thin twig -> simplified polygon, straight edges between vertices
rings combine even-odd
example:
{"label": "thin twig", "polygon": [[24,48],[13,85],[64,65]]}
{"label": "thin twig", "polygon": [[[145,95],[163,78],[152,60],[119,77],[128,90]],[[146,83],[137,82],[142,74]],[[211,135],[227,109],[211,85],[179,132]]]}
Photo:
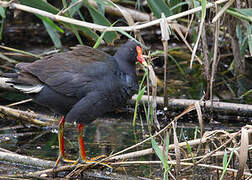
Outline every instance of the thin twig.
{"label": "thin twig", "polygon": [[[28,6],[15,3],[11,3],[4,1],[0,1],[0,5],[6,8],[7,7],[14,8],[12,9],[17,9],[31,13],[37,14],[53,19],[51,20],[60,21],[85,27],[95,30],[102,31],[115,31],[119,30],[128,31],[133,31],[142,29],[156,25],[160,23],[162,19],[157,19],[143,24],[134,26],[110,27],[105,26],[87,22],[82,21],[58,15],[53,14],[45,11],[34,8]],[[175,15],[167,17],[167,21],[171,21],[200,11],[203,9],[200,5],[199,7],[191,9]],[[213,3],[208,3],[205,8],[209,8],[215,6],[215,4],[220,4],[225,2],[229,0],[220,0]]]}
{"label": "thin twig", "polygon": [[6,106],[9,107],[14,106],[22,104],[29,102],[31,102],[33,99],[30,98],[30,99],[23,100],[18,102],[12,103]]}
{"label": "thin twig", "polygon": [[[218,46],[220,26],[220,20],[218,19],[215,24],[215,35],[214,48],[213,61],[211,71],[210,88],[210,92],[211,108],[211,123],[213,120],[213,85],[215,77],[215,74],[217,69],[218,61],[217,57],[218,51]],[[216,11],[218,11],[218,7],[216,7]]]}

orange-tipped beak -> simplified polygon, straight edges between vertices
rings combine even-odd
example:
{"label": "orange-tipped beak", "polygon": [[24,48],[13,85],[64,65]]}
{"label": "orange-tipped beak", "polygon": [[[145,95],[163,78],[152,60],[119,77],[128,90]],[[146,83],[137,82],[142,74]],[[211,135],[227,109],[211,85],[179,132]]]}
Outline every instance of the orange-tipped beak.
{"label": "orange-tipped beak", "polygon": [[146,67],[147,67],[147,63],[144,57],[143,58],[142,48],[139,46],[137,46],[136,48],[137,54],[138,52],[137,60]]}

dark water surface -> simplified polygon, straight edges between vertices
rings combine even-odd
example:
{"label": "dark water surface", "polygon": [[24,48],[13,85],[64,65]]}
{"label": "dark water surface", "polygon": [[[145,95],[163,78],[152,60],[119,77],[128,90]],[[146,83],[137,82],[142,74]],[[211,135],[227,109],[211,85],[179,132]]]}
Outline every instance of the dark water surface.
{"label": "dark water surface", "polygon": [[[117,152],[137,143],[147,138],[149,133],[145,121],[143,127],[138,120],[136,128],[132,128],[132,113],[123,113],[117,114],[115,113],[104,118],[100,118],[91,124],[85,127],[84,137],[86,148],[86,152],[89,157],[97,156],[102,154],[107,155],[113,152]],[[15,121],[0,119],[0,141],[1,139],[0,147],[24,155],[55,161],[58,153],[58,146],[57,127],[37,128],[33,126],[27,127],[20,125]],[[139,166],[126,167],[123,171],[114,170],[120,174],[125,174],[131,176],[139,176],[152,178],[157,177],[162,177],[162,173],[160,165],[143,165]],[[76,125],[72,124],[67,124],[65,130],[65,146],[67,157],[70,159],[77,159],[78,155],[78,145],[77,136],[78,134]],[[39,170],[34,167],[28,167],[21,165],[17,165],[0,162],[0,175],[7,174],[16,174],[20,173],[23,174],[32,171]],[[179,123],[177,129],[179,141],[184,141],[185,138],[192,139],[195,135],[195,128],[197,124],[190,122],[186,123]],[[228,126],[223,125],[215,126],[216,129],[228,129],[232,131],[239,128],[237,123],[232,127]],[[155,155],[148,155],[148,156],[136,158],[133,160],[159,160]],[[135,151],[150,148],[151,146],[150,141],[132,150]],[[210,129],[212,128],[206,125],[206,128]],[[203,172],[202,168],[199,172]]]}
{"label": "dark water surface", "polygon": [[[120,151],[143,140],[148,133],[146,127],[142,127],[138,124],[135,129],[132,126],[131,119],[132,121],[132,115],[123,115],[123,117],[119,117],[116,115],[118,117],[106,117],[103,119],[98,119],[91,124],[85,127],[84,136],[86,150],[87,156],[91,157],[98,156],[102,154],[107,155]],[[15,121],[0,119],[0,147],[23,155],[31,156],[43,159],[55,161],[58,153],[58,146],[57,125],[53,128],[37,128],[33,126],[27,127],[16,125]],[[76,125],[72,124],[66,124],[64,135],[65,139],[65,148],[67,157],[74,160],[78,158],[78,143],[77,138],[78,134]],[[7,164],[1,161],[0,166],[0,174],[10,174],[23,173],[27,171],[37,170],[30,167],[26,167],[19,165]],[[139,175],[144,175],[149,176],[152,170],[147,167],[143,169],[136,168],[134,173],[128,172],[130,176]],[[151,147],[150,142],[149,142],[134,149],[134,151]],[[150,156],[146,158],[141,158],[141,160],[150,160]],[[148,172],[148,174],[144,173]]]}

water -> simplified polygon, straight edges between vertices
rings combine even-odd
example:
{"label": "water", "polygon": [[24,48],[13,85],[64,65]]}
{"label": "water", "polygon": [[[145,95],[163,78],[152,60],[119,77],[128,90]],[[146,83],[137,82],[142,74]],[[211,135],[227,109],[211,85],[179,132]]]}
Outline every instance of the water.
{"label": "water", "polygon": [[[84,136],[86,152],[89,157],[94,157],[102,154],[107,155],[117,152],[135,144],[149,137],[146,122],[142,127],[138,120],[138,122],[135,128],[132,127],[132,113],[113,113],[102,118],[98,119],[89,125],[85,127]],[[25,127],[16,124],[19,122],[1,119],[0,129],[0,134],[1,140],[0,147],[24,155],[31,156],[47,160],[55,161],[57,157],[58,151],[57,126],[42,128],[37,128],[33,126]],[[77,136],[78,134],[76,125],[72,124],[67,124],[65,128],[65,134],[64,132],[66,154],[68,158],[74,160],[78,158],[78,145]],[[162,171],[160,171],[160,165],[141,165],[128,167],[123,171],[117,169],[115,172],[122,174],[126,174],[129,176],[158,177],[162,177]],[[19,173],[24,174],[28,172],[39,170],[35,167],[28,167],[21,165],[10,164],[1,162],[0,165],[0,174],[15,174]],[[183,141],[186,139],[192,139],[195,135],[195,127],[198,125],[191,122],[185,123],[180,122],[177,129],[179,141]],[[154,154],[133,159],[136,160],[159,160]],[[148,142],[132,150],[135,151],[150,148],[151,146],[150,142]],[[223,128],[223,124],[219,126],[215,126],[216,129]],[[234,128],[229,127],[230,130],[235,130],[238,125],[232,127]],[[207,125],[206,129],[211,129],[211,127]]]}
{"label": "water", "polygon": [[[87,156],[89,157],[93,157],[101,155],[108,155],[114,152],[117,152],[136,143],[144,139],[142,128],[139,124],[135,129],[132,126],[132,115],[125,114],[127,115],[114,115],[115,117],[106,117],[102,119],[98,119],[91,124],[85,127],[84,134],[84,138]],[[17,126],[13,128],[7,128],[14,125],[15,121],[0,119],[1,123],[0,128],[0,134],[1,140],[0,147],[24,155],[31,156],[43,159],[55,161],[58,153],[58,144],[57,127],[37,128],[33,126],[27,127]],[[78,134],[76,125],[72,124],[67,124],[64,131],[65,143],[65,147],[67,158],[74,160],[78,158],[78,145],[77,136]],[[14,175],[16,172],[16,168],[18,169],[17,165],[7,164],[2,162],[0,166],[4,169],[4,166],[14,166],[13,171]],[[143,149],[150,147],[150,143],[149,142],[133,150]],[[137,173],[138,170],[130,175],[142,174],[143,171]],[[19,171],[22,173],[23,169],[21,165]],[[3,170],[1,174],[6,172]]]}

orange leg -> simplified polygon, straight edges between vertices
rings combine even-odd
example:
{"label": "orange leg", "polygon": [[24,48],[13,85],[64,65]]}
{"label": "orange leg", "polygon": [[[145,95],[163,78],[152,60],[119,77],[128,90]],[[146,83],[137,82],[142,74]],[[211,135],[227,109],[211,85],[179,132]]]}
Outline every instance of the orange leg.
{"label": "orange leg", "polygon": [[[100,159],[106,157],[103,155],[96,157],[94,157],[89,160],[88,160],[86,155],[84,142],[83,137],[83,124],[80,124],[79,122],[78,126],[79,136],[78,134],[79,145],[80,153],[80,157],[79,161],[84,161],[86,163],[91,163],[95,164],[99,162],[97,161]],[[100,164],[109,168],[112,169],[112,167],[107,164],[103,163],[98,163]]]}
{"label": "orange leg", "polygon": [[65,119],[63,115],[58,125],[59,131],[58,137],[59,147],[59,153],[64,157],[65,157],[64,146],[64,139],[63,135],[64,131],[64,127]]}
{"label": "orange leg", "polygon": [[80,154],[82,160],[87,161],[87,159],[86,155],[84,142],[83,137],[83,124],[80,124],[79,122],[78,127],[78,131],[79,133],[78,138],[79,142]]}
{"label": "orange leg", "polygon": [[64,143],[64,136],[63,138],[64,131],[64,127],[65,119],[63,115],[58,125],[59,130],[58,135],[59,150],[59,154],[54,167],[56,168],[60,160],[63,159],[64,162],[74,162],[74,161],[66,159],[65,158]]}

